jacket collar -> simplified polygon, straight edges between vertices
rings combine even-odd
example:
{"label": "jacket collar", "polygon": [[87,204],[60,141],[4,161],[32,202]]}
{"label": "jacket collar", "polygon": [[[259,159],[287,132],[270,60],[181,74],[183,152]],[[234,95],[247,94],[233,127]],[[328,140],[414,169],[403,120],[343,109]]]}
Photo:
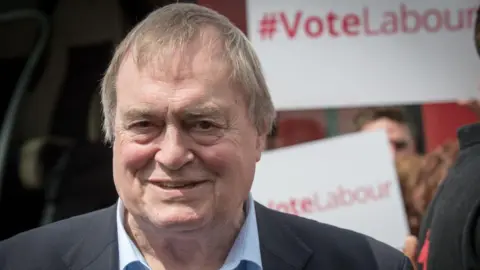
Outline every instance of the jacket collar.
{"label": "jacket collar", "polygon": [[118,270],[118,248],[116,226],[116,204],[108,208],[88,214],[88,218],[83,222],[74,223],[72,226],[83,226],[83,228],[71,228],[72,233],[79,233],[79,235],[75,235],[77,243],[62,257],[71,270]]}
{"label": "jacket collar", "polygon": [[261,250],[262,262],[264,270],[299,270],[304,269],[305,266],[312,254],[312,250],[292,232],[290,228],[279,219],[279,214],[256,202],[255,206],[256,210]]}
{"label": "jacket collar", "polygon": [[[84,226],[87,228],[71,228],[75,232],[83,232],[76,236],[78,243],[69,250],[63,257],[66,264],[73,270],[115,270],[119,269],[118,247],[116,225],[116,204],[103,210],[91,213],[85,223],[79,223],[79,226]],[[262,264],[264,270],[300,270],[304,268],[312,254],[312,250],[292,232],[293,231],[279,220],[275,212],[258,203],[255,203],[257,221],[260,245]]]}

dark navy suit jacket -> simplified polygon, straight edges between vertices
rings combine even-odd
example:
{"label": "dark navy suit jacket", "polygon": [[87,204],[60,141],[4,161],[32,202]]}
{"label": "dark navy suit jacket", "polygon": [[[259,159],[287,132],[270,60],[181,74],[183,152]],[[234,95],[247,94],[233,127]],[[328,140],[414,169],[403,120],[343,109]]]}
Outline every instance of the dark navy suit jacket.
{"label": "dark navy suit jacket", "polygon": [[[399,270],[413,270],[409,260],[399,251],[389,246],[364,235],[307,219],[274,211],[256,203],[256,210],[263,270]],[[0,243],[0,270],[118,270],[118,248],[116,228],[116,210],[115,206],[98,211],[64,220],[17,235]]]}

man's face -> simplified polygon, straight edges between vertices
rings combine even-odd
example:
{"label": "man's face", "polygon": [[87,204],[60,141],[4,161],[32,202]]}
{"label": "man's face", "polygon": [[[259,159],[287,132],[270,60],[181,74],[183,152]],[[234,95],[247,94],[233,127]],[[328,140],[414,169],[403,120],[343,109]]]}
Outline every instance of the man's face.
{"label": "man's face", "polygon": [[116,188],[127,210],[133,215],[158,228],[167,229],[171,232],[194,231],[241,216],[243,203],[247,198],[253,181],[256,162],[260,160],[261,153],[264,147],[265,135],[259,135],[248,116],[245,102],[237,89],[233,89],[228,80],[229,69],[222,60],[211,56],[207,50],[198,50],[190,55],[189,63],[181,63],[180,58],[175,56],[167,72],[147,70],[139,71],[130,55],[125,59],[120,69],[117,82],[117,104],[115,122],[115,140],[113,145],[114,161],[114,177]]}
{"label": "man's face", "polygon": [[414,154],[416,150],[415,149],[415,144],[411,134],[411,132],[407,125],[396,122],[387,118],[380,118],[380,119],[370,122],[363,126],[362,131],[386,130],[392,152],[394,153],[396,158],[400,157]]}

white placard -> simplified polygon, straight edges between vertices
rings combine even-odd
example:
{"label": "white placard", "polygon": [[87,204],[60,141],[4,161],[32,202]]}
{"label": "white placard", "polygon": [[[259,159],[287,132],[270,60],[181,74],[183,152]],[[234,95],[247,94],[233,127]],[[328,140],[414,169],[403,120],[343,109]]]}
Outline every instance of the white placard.
{"label": "white placard", "polygon": [[328,139],[293,146],[264,153],[258,165],[252,190],[253,197],[260,203],[273,209],[298,215],[340,227],[363,233],[397,248],[403,247],[405,237],[409,232],[401,193],[398,182],[392,155],[389,148],[387,136],[384,131],[369,132],[350,134]]}
{"label": "white placard", "polygon": [[476,17],[476,9],[480,4],[478,0],[459,0],[387,1],[365,0],[356,1],[310,0],[293,1],[287,0],[247,0],[247,24],[249,36],[260,58],[276,108],[281,110],[335,107],[405,104],[448,101],[464,98],[478,97],[477,92],[479,82],[480,64],[474,45],[474,21]]}

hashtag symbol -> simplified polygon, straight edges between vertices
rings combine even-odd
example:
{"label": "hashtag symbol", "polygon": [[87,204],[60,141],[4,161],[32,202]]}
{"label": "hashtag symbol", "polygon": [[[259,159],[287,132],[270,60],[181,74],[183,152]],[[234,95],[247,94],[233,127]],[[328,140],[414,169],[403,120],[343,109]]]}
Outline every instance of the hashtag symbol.
{"label": "hashtag symbol", "polygon": [[260,21],[259,29],[259,33],[262,40],[267,39],[267,38],[271,40],[276,32],[277,30],[277,23],[276,14],[274,13],[265,13]]}

